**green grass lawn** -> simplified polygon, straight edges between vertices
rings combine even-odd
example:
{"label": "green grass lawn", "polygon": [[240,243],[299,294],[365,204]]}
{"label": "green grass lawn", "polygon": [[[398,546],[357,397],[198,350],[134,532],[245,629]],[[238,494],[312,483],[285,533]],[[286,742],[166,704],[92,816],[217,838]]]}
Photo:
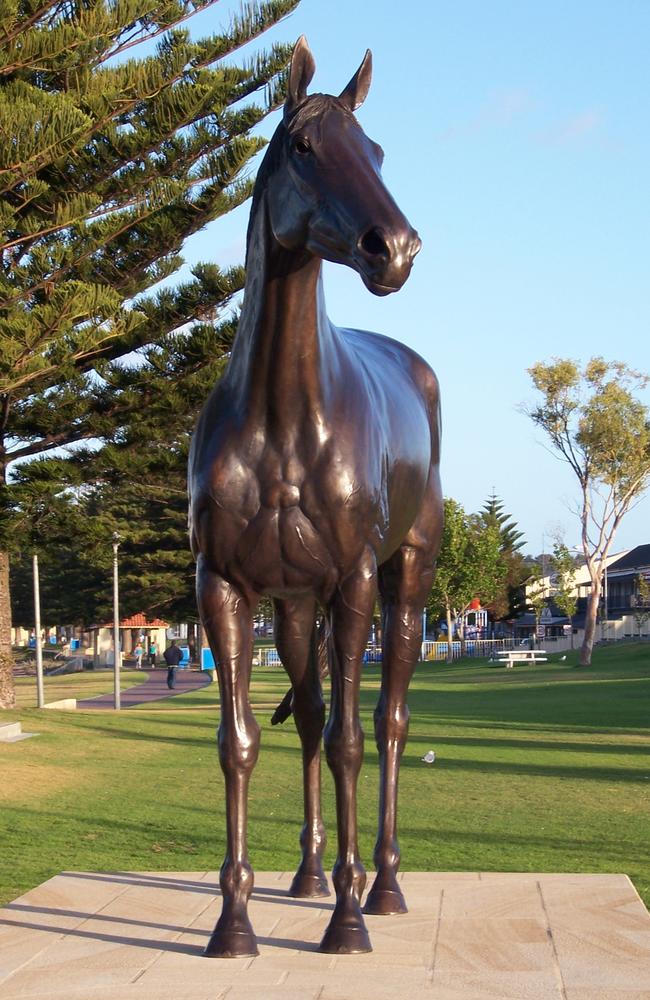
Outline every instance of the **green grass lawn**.
{"label": "green grass lawn", "polygon": [[[403,761],[400,785],[400,840],[404,870],[468,870],[626,872],[650,904],[650,646],[624,645],[596,651],[592,669],[577,669],[571,653],[567,662],[505,669],[474,662],[421,664],[411,685],[411,735]],[[0,721],[21,719],[24,730],[41,734],[35,739],[0,746],[3,776],[0,794],[0,902],[4,902],[65,869],[193,871],[219,868],[224,853],[224,797],[214,738],[218,717],[216,686],[123,712],[39,712],[34,709],[33,678],[19,679],[19,710],[0,713]],[[256,669],[251,693],[262,729],[262,749],[251,787],[249,851],[256,869],[290,870],[297,864],[302,802],[299,743],[291,720],[278,729],[270,727],[271,708],[287,688],[286,676],[279,668]],[[372,736],[371,714],[377,695],[380,668],[370,664],[365,670],[361,700],[367,751],[359,782],[360,848],[365,865],[371,870],[377,806],[377,755]],[[112,689],[111,673],[46,679],[47,698],[83,697]],[[325,864],[331,868],[336,840],[333,785],[324,765],[324,814],[330,838]],[[418,759],[431,747],[438,754],[432,767]],[[141,674],[125,672],[125,685],[141,681]]]}

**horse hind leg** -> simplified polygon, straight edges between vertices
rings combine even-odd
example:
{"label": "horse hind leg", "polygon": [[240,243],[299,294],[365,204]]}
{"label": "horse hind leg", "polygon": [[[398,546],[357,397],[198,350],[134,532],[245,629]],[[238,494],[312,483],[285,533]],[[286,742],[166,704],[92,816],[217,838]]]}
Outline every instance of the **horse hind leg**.
{"label": "horse hind leg", "polygon": [[422,610],[432,583],[435,546],[423,544],[422,536],[413,530],[403,545],[379,571],[379,583],[382,600],[383,636],[382,678],[380,695],[374,715],[376,741],[380,760],[380,789],[378,834],[374,854],[376,875],[364,907],[366,914],[390,914],[407,912],[407,906],[396,878],[401,858],[397,836],[397,799],[399,767],[408,732],[409,713],[406,698],[413,671],[420,654],[422,635]]}
{"label": "horse hind leg", "polygon": [[251,710],[248,692],[252,662],[252,623],[253,609],[245,597],[223,578],[209,571],[200,558],[197,570],[197,596],[201,616],[215,659],[220,692],[221,718],[218,734],[219,757],[225,780],[226,800],[227,853],[220,871],[220,885],[223,899],[222,912],[204,952],[205,956],[225,958],[258,955],[256,939],[247,911],[248,901],[254,885],[253,871],[248,859],[247,836],[247,803],[249,779],[258,756],[260,738],[259,729]]}
{"label": "horse hind leg", "polygon": [[292,711],[302,748],[304,817],[300,840],[302,854],[301,861],[289,890],[289,896],[308,898],[322,897],[330,894],[322,864],[323,853],[326,845],[326,836],[321,811],[321,739],[324,726],[324,705],[317,658],[315,619],[315,600],[310,597],[274,601],[276,648],[292,683],[292,700],[287,715]]}

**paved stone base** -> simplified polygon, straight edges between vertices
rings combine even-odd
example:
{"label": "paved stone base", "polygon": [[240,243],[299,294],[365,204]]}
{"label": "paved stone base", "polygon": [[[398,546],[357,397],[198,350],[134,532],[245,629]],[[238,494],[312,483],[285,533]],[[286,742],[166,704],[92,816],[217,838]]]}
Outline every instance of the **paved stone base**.
{"label": "paved stone base", "polygon": [[401,877],[410,912],[402,916],[366,918],[374,949],[372,954],[336,957],[320,954],[316,948],[331,913],[332,900],[290,900],[285,896],[291,874],[257,873],[250,914],[259,938],[260,957],[231,960],[206,959],[200,955],[220,911],[215,873],[63,873],[0,910],[0,999],[5,1000],[227,1000],[512,1000],[648,1000],[650,996],[650,916],[625,875],[552,875],[548,874],[406,873]]}

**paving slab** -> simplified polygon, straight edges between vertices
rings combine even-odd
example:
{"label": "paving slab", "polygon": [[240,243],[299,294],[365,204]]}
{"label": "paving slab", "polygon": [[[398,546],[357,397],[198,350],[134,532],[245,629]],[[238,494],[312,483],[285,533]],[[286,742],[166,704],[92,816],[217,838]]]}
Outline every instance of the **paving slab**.
{"label": "paving slab", "polygon": [[221,909],[216,872],[62,872],[0,910],[0,1000],[277,1000],[650,1000],[650,917],[627,875],[516,873],[405,873],[400,877],[410,911],[405,915],[366,917],[374,952],[366,955],[338,956],[320,954],[318,944],[332,912],[333,898],[294,901],[286,895],[293,873],[258,872],[249,911],[260,942],[258,958],[208,959],[201,954]]}

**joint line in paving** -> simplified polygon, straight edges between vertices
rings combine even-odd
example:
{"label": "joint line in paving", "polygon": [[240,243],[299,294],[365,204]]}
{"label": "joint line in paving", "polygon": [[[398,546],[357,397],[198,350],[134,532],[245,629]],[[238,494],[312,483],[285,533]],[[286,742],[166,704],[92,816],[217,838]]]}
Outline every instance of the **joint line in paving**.
{"label": "joint line in paving", "polygon": [[[81,917],[77,923],[63,931],[59,930],[58,935],[58,940],[62,941],[69,935],[82,928],[83,924],[100,914],[104,908],[108,906],[127,891],[128,886],[123,889],[114,896],[114,897],[92,913]],[[0,984],[6,984],[14,977],[42,955],[51,947],[52,942],[48,941],[43,947],[33,954],[17,967],[4,977],[0,977]],[[56,928],[51,928],[52,933],[56,933]],[[51,930],[48,926],[47,931]]]}
{"label": "joint line in paving", "polygon": [[433,945],[433,951],[430,968],[427,973],[427,977],[426,982],[428,987],[432,987],[435,971],[436,956],[441,924],[441,919],[444,896],[444,887],[441,891],[436,924],[436,928]]}
{"label": "joint line in paving", "polygon": [[[190,931],[194,925],[212,905],[212,900],[208,901],[200,912],[194,916],[189,925],[181,931],[177,932],[175,936],[171,938],[171,942],[179,941],[182,936]],[[146,964],[142,968],[131,981],[132,984],[136,982],[146,973],[152,968],[154,964],[162,958],[166,953],[166,949],[162,948],[156,951],[152,959]]]}
{"label": "joint line in paving", "polygon": [[543,895],[541,883],[537,880],[536,884],[546,924],[546,933],[551,945],[554,971],[558,984],[561,1000],[567,1000],[567,995],[555,942],[550,923],[550,919]]}

